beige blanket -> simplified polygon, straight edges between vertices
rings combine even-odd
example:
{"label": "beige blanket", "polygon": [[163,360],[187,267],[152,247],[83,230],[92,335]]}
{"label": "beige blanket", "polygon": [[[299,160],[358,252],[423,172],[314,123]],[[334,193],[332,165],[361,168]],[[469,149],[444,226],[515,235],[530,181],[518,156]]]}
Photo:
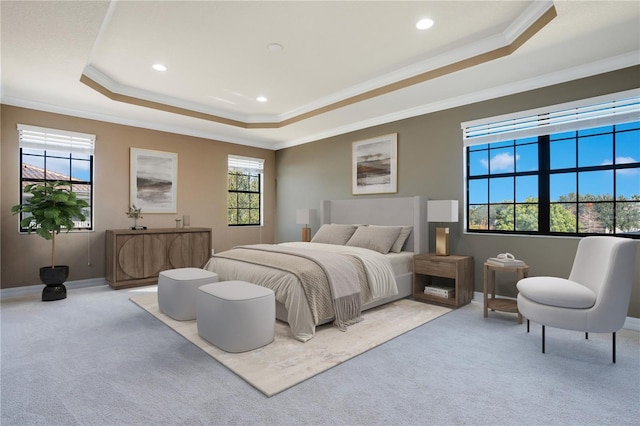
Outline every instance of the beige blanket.
{"label": "beige blanket", "polygon": [[[361,319],[361,301],[360,288],[367,288],[366,275],[363,265],[357,257],[312,250],[297,250],[292,248],[270,245],[251,245],[238,247],[215,256],[279,269],[294,274],[299,280],[303,288],[315,322],[320,318],[335,316],[334,324],[343,331],[346,326]],[[268,287],[270,283],[258,283]]]}

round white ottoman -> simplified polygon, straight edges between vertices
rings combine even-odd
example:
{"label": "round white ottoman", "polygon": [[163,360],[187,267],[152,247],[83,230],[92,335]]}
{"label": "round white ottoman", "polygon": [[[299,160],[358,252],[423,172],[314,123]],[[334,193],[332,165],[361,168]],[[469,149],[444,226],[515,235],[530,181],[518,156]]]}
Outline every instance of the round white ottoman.
{"label": "round white ottoman", "polygon": [[242,281],[225,281],[216,283],[200,286],[196,304],[198,334],[203,338],[226,352],[245,352],[267,345],[273,341],[275,332],[275,293],[270,289]]}
{"label": "round white ottoman", "polygon": [[218,275],[213,272],[198,268],[178,268],[159,272],[158,285],[158,303],[160,311],[176,320],[192,320],[196,319],[196,298],[198,295],[198,288],[203,285],[216,282],[218,281]]}

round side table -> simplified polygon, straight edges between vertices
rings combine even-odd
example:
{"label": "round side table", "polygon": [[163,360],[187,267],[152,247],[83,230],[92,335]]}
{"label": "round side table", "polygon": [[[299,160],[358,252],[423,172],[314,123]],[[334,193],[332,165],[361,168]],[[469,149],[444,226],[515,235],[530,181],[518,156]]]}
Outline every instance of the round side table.
{"label": "round side table", "polygon": [[484,262],[484,282],[483,287],[484,301],[483,314],[484,318],[488,318],[488,309],[495,311],[500,311],[513,313],[517,313],[517,323],[522,325],[522,315],[519,313],[516,300],[495,297],[495,275],[496,271],[513,272],[517,272],[517,281],[528,276],[529,266],[525,264],[520,266],[502,266],[487,262]]}

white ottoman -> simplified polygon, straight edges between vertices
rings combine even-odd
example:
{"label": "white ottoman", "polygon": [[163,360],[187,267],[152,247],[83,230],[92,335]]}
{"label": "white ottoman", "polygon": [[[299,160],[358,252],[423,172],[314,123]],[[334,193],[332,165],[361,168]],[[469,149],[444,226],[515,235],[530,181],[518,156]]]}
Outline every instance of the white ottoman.
{"label": "white ottoman", "polygon": [[198,334],[203,338],[226,352],[245,352],[267,345],[273,341],[275,332],[275,293],[270,289],[242,281],[227,281],[200,286],[196,304]]}
{"label": "white ottoman", "polygon": [[218,275],[213,272],[198,268],[180,268],[160,272],[158,282],[158,303],[160,311],[176,320],[194,320],[196,317],[196,298],[198,295],[198,288],[203,285],[216,282],[218,281]]}

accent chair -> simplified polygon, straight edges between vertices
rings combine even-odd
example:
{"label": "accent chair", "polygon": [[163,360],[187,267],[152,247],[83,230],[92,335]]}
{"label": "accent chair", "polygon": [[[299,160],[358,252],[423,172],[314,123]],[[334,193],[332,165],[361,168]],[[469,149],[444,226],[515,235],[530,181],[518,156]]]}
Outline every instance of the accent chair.
{"label": "accent chair", "polygon": [[518,295],[517,300],[518,310],[527,320],[527,332],[529,332],[529,319],[542,324],[542,353],[545,353],[545,326],[585,332],[585,338],[588,339],[588,333],[612,333],[613,364],[616,362],[616,333],[624,324],[628,310],[635,268],[637,241],[626,238],[607,236],[589,236],[580,240],[570,274],[568,279],[544,276],[524,278],[517,283]]}

